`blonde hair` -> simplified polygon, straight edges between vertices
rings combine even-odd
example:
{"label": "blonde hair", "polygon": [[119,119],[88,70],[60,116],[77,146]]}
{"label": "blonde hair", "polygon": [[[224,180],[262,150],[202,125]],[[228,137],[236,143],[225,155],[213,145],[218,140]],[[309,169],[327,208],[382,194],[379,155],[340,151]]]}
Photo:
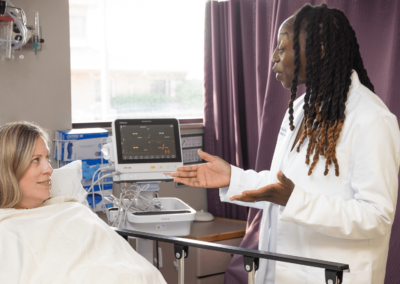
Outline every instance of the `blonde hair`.
{"label": "blonde hair", "polygon": [[37,139],[40,137],[49,145],[49,137],[45,130],[39,126],[29,122],[21,121],[6,124],[0,127],[0,208],[13,208],[18,205],[22,198],[22,192],[19,185],[19,181],[23,176],[30,163],[35,147]]}

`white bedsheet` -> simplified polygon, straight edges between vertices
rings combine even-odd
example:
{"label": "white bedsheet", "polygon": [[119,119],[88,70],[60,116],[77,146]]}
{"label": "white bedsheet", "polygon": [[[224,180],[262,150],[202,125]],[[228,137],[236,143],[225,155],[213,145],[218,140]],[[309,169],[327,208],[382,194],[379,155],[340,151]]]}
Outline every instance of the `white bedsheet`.
{"label": "white bedsheet", "polygon": [[161,284],[166,283],[162,276],[157,269],[141,256],[121,237],[115,232],[95,214],[72,198],[66,197],[57,197],[46,201],[40,208],[20,210],[14,209],[0,209],[0,283],[36,283],[40,284],[55,283],[116,284]]}

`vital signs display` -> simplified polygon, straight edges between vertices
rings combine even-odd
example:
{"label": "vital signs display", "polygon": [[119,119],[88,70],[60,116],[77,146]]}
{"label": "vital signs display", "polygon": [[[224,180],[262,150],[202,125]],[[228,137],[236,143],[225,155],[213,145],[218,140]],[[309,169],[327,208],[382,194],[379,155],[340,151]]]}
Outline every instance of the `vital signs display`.
{"label": "vital signs display", "polygon": [[174,124],[164,125],[155,125],[149,124],[147,125],[120,125],[120,140],[123,160],[136,160],[173,159],[177,156],[175,135],[174,134]]}
{"label": "vital signs display", "polygon": [[113,126],[116,148],[116,154],[119,164],[155,163],[155,164],[167,162],[182,162],[181,151],[179,127],[178,119],[151,119],[147,120],[141,119],[119,119],[114,122]]}

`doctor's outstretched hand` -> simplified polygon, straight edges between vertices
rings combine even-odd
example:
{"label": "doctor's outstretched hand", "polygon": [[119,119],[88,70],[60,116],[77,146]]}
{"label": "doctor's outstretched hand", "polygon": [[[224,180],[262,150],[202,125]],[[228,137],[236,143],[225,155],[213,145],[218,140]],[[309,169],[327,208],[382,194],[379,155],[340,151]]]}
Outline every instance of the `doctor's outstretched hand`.
{"label": "doctor's outstretched hand", "polygon": [[230,200],[234,200],[238,201],[249,202],[268,201],[279,205],[286,206],[287,203],[295,186],[293,182],[289,179],[280,171],[276,174],[279,181],[278,183],[268,185],[264,187],[254,190],[243,191],[241,195],[235,195],[229,198]]}
{"label": "doctor's outstretched hand", "polygon": [[198,153],[200,157],[209,163],[190,166],[178,167],[177,172],[170,174],[175,177],[174,181],[190,186],[194,187],[217,188],[227,186],[231,183],[230,182],[231,168],[229,163],[220,158],[199,150]]}

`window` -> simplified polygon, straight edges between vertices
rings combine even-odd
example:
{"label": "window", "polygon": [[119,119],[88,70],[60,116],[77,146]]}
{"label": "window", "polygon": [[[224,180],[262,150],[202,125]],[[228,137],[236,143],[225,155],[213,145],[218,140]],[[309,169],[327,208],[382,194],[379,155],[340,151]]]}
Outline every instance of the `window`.
{"label": "window", "polygon": [[72,39],[79,38],[85,38],[85,18],[83,17],[79,17],[71,16],[70,19],[70,36]]}
{"label": "window", "polygon": [[99,1],[87,0],[70,0],[71,74],[72,106],[72,122],[110,121],[119,118],[175,117],[181,118],[203,118],[203,87],[204,29],[205,0],[103,0]]}
{"label": "window", "polygon": [[[101,96],[102,94],[102,84],[101,86],[102,81],[99,79],[95,79],[94,82],[94,102],[101,102],[102,98]],[[114,82],[113,80],[109,80],[109,95],[110,93],[111,97],[115,97],[115,93]],[[107,87],[106,85],[105,87]]]}
{"label": "window", "polygon": [[161,94],[165,96],[167,95],[166,88],[166,80],[153,80],[151,81],[150,90],[150,94]]}
{"label": "window", "polygon": [[94,102],[101,102],[101,81],[99,79],[95,79],[97,80],[94,80]]}

